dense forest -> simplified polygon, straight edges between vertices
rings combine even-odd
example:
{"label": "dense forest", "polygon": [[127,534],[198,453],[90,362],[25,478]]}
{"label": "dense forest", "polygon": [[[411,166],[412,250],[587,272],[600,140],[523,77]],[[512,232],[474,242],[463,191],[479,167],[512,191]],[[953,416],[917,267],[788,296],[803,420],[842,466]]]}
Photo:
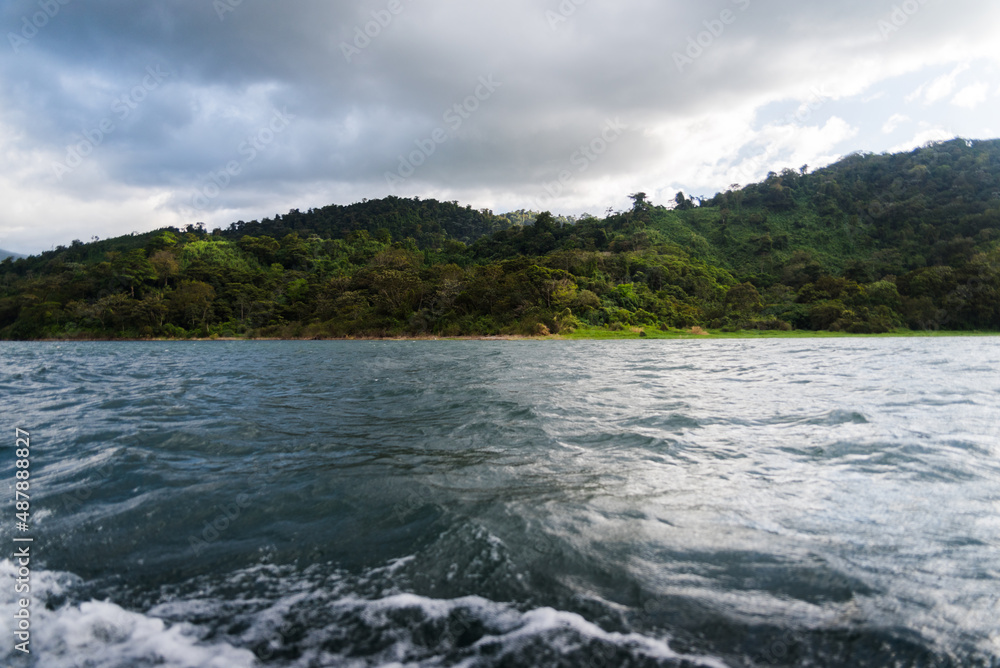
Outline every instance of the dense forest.
{"label": "dense forest", "polygon": [[209,231],[200,224],[60,247],[40,255],[0,262],[0,338],[315,337],[434,335],[556,334],[581,327],[685,329],[796,329],[878,333],[901,329],[1000,330],[1000,141],[955,140],[900,154],[855,154],[813,173],[806,167],[769,174],[764,181],[696,201],[679,192],[667,206],[653,203],[645,193],[633,193],[631,210],[575,219],[525,211],[499,215],[444,201],[393,198],[289,213]]}

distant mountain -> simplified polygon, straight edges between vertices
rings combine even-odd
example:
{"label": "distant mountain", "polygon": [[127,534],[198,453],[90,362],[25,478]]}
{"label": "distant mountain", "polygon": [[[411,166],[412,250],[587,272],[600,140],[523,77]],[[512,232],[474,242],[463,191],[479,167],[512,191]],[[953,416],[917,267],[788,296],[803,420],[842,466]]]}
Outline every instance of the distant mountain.
{"label": "distant mountain", "polygon": [[16,253],[2,249],[0,249],[0,261],[1,261],[7,258],[18,259],[26,257],[21,254]]}

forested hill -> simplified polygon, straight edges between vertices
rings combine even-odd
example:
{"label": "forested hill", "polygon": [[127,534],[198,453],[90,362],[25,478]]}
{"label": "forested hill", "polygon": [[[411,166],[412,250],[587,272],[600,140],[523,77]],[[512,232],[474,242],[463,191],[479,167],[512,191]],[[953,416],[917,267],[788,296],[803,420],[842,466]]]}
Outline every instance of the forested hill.
{"label": "forested hill", "polygon": [[671,238],[692,245],[700,254],[744,274],[772,274],[798,251],[808,251],[825,269],[869,278],[880,272],[898,275],[927,266],[962,264],[979,251],[992,248],[1000,233],[1000,141],[954,140],[899,154],[854,154],[829,167],[811,172],[788,170],[771,174],[762,182],[720,193],[696,207],[689,201],[680,202],[680,214],[659,225]]}
{"label": "forested hill", "polygon": [[667,207],[635,192],[631,209],[603,218],[569,219],[523,211],[500,215],[433,200],[390,198],[287,214],[209,232],[201,224],[61,247],[35,257],[0,262],[0,337],[9,339],[121,337],[256,336],[298,337],[557,333],[583,326],[626,328],[810,329],[870,333],[901,329],[1000,329],[1000,143],[955,140],[896,155],[853,155],[824,169],[774,172],[760,183],[734,187],[698,203],[679,193]]}
{"label": "forested hill", "polygon": [[287,214],[250,222],[238,221],[221,231],[223,238],[236,239],[249,235],[280,238],[292,233],[304,238],[315,235],[325,238],[336,239],[345,238],[358,231],[367,231],[378,238],[413,239],[419,248],[438,248],[450,239],[470,243],[477,239],[508,228],[517,221],[515,216],[498,216],[489,211],[474,210],[471,206],[462,207],[456,202],[441,202],[431,199],[407,199],[391,196],[380,200],[369,200],[346,206],[332,205],[303,212],[292,210]]}

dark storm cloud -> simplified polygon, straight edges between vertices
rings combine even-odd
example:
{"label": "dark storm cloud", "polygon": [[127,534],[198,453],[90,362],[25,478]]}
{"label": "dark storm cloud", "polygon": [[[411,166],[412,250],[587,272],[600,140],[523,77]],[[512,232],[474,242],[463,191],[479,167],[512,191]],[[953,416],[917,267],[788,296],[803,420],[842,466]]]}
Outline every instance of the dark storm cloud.
{"label": "dark storm cloud", "polygon": [[[41,154],[31,173],[32,184],[64,195],[93,198],[116,186],[157,191],[160,209],[187,215],[238,212],[272,197],[275,206],[297,196],[313,201],[322,196],[377,197],[394,190],[401,194],[450,193],[458,199],[483,197],[529,204],[564,170],[575,170],[567,193],[597,192],[600,180],[642,184],[643,175],[660,188],[671,155],[694,155],[731,131],[735,142],[757,108],[781,100],[806,100],[818,86],[832,86],[830,97],[858,94],[881,77],[916,69],[934,53],[983,50],[992,38],[997,9],[971,0],[955,0],[945,9],[933,1],[804,3],[752,0],[682,2],[570,0],[461,2],[457,0],[371,0],[366,2],[215,0],[137,3],[131,0],[11,0],[0,11],[9,47],[0,61],[0,123],[16,132],[18,150]],[[580,150],[597,146],[608,122],[627,128],[593,160],[580,160]],[[74,146],[89,153],[64,174],[52,165],[75,163]],[[707,165],[724,156],[705,155]]]}

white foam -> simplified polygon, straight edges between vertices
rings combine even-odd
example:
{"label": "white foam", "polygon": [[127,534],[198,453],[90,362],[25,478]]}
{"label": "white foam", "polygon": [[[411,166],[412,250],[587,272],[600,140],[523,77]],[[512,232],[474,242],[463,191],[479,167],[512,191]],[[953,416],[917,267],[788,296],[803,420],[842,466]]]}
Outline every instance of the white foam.
{"label": "white foam", "polygon": [[530,638],[542,636],[552,645],[569,648],[580,645],[580,640],[597,640],[657,659],[670,660],[682,660],[711,668],[727,668],[726,664],[715,658],[680,654],[672,650],[667,642],[635,633],[627,634],[605,631],[577,614],[548,608],[539,608],[523,613],[518,627],[500,636],[486,636],[475,643],[476,648],[499,641],[504,648],[501,655]]}
{"label": "white foam", "polygon": [[66,607],[43,617],[37,622],[40,629],[37,638],[40,664],[52,668],[75,668],[81,659],[93,661],[95,666],[108,667],[162,666],[166,668],[249,668],[256,663],[252,652],[235,648],[226,644],[202,645],[193,626],[178,624],[168,627],[162,620],[127,611],[110,602],[88,602],[76,607]]}
{"label": "white foam", "polygon": [[[495,665],[537,640],[563,653],[569,653],[597,642],[609,648],[657,660],[682,661],[708,668],[727,668],[727,664],[716,658],[681,654],[672,650],[667,641],[634,633],[627,634],[607,632],[577,614],[542,607],[523,613],[509,605],[474,596],[449,600],[433,599],[411,594],[398,594],[375,600],[366,600],[352,597],[342,598],[328,604],[331,608],[354,614],[372,628],[386,630],[396,641],[374,656],[361,657],[351,656],[349,651],[342,654],[332,654],[316,647],[306,648],[296,666],[303,668],[315,665],[338,665],[356,667],[385,666],[441,666],[446,659],[455,662],[447,664],[466,668]],[[460,610],[464,619],[475,618],[486,628],[487,634],[467,648],[457,648],[449,636],[437,647],[429,648],[414,641],[408,630],[394,625],[391,614],[402,610],[417,610],[422,620],[443,620]],[[515,661],[526,657],[512,657]]]}
{"label": "white foam", "polygon": [[[194,627],[187,624],[168,625],[161,620],[125,610],[114,603],[95,601],[63,606],[55,610],[47,610],[44,603],[49,597],[61,595],[72,584],[79,582],[79,578],[70,574],[40,570],[31,572],[31,658],[35,665],[47,668],[77,668],[82,665],[105,668],[250,668],[256,665],[253,653],[223,643],[211,644],[201,642]],[[13,581],[16,576],[16,567],[9,559],[0,562],[0,591],[4,592],[0,601],[0,637],[13,638],[13,616],[16,606]],[[0,657],[6,665],[23,654],[5,642]]]}
{"label": "white foam", "polygon": [[[374,600],[347,593],[352,587],[344,576],[315,574],[319,579],[286,573],[272,567],[255,567],[237,572],[230,579],[266,584],[278,581],[288,593],[275,600],[246,598],[234,601],[220,597],[213,587],[200,588],[193,598],[167,600],[143,614],[126,610],[111,601],[89,601],[46,610],[43,603],[53,596],[64,596],[83,582],[73,574],[44,571],[32,572],[32,665],[59,668],[249,668],[259,666],[253,653],[237,646],[257,648],[264,659],[287,648],[289,629],[296,629],[296,659],[275,664],[297,668],[325,665],[365,668],[386,667],[492,666],[505,661],[530,661],[534,642],[566,655],[599,647],[610,653],[622,652],[655,660],[681,661],[710,668],[725,668],[726,664],[717,658],[679,654],[670,648],[668,639],[606,631],[577,614],[546,607],[523,612],[512,605],[474,596],[445,600],[398,592]],[[0,560],[0,634],[12,637],[14,563]],[[206,637],[212,631],[183,621],[196,618],[226,619],[247,624],[238,636]],[[391,641],[374,654],[358,656],[354,633],[364,637],[377,636]],[[471,645],[458,646],[459,637],[472,628],[462,624],[471,624],[485,634]],[[15,652],[9,647],[0,650],[0,666],[12,663]],[[442,634],[428,647],[426,634],[428,621]],[[331,652],[331,641],[344,649]],[[390,571],[408,562],[389,564]]]}

